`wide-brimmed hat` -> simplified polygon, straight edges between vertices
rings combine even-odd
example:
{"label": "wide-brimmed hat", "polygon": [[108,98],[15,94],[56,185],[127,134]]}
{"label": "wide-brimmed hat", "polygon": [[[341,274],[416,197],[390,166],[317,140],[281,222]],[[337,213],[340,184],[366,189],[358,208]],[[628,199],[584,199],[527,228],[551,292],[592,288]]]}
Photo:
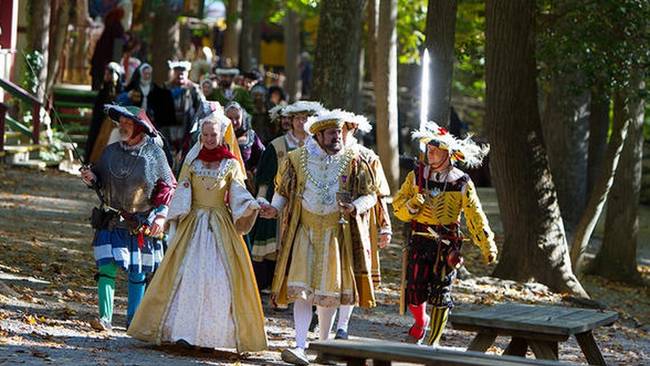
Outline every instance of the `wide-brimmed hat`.
{"label": "wide-brimmed hat", "polygon": [[110,104],[105,104],[104,107],[105,113],[113,120],[119,122],[120,117],[126,117],[142,127],[147,135],[154,137],[157,135],[157,131],[148,117],[144,109],[133,106],[122,106]]}
{"label": "wide-brimmed hat", "polygon": [[355,125],[358,130],[364,133],[368,133],[372,130],[372,126],[366,117],[362,115],[353,113],[345,110],[336,109],[331,112],[337,111],[341,113],[343,117],[345,123],[350,123]]}
{"label": "wide-brimmed hat", "polygon": [[300,100],[289,105],[282,111],[283,115],[291,115],[301,113],[306,113],[312,116],[324,110],[324,107],[319,102],[311,101],[304,101]]}

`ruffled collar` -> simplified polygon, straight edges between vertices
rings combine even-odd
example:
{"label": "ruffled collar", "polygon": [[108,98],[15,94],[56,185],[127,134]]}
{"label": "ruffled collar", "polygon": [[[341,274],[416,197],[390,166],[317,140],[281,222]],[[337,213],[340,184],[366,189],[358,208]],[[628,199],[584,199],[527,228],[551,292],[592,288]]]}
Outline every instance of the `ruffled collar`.
{"label": "ruffled collar", "polygon": [[305,138],[303,139],[302,140],[295,136],[292,131],[288,131],[285,135],[286,140],[289,147],[290,148],[296,148],[305,145],[306,141],[310,139],[310,136],[307,134],[305,134]]}
{"label": "ruffled collar", "polygon": [[429,166],[424,166],[424,177],[428,177],[432,181],[441,183],[446,181],[450,183],[462,178],[465,174],[463,171],[455,167],[448,171],[444,172],[432,172],[429,177]]}

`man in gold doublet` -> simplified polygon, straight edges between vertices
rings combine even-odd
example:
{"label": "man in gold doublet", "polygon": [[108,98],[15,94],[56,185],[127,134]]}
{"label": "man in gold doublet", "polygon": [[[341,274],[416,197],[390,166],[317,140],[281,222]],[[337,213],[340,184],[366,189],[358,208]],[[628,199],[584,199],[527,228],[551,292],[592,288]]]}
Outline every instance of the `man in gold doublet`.
{"label": "man in gold doublet", "polygon": [[343,116],[335,111],[310,118],[305,127],[313,136],[302,147],[291,152],[281,166],[276,177],[276,190],[271,204],[262,207],[261,217],[273,217],[287,205],[287,217],[282,228],[281,241],[272,288],[272,295],[276,304],[283,305],[294,302],[294,325],[296,332],[296,347],[282,352],[282,360],[293,364],[304,365],[310,363],[304,352],[308,329],[312,316],[311,305],[317,305],[321,341],[328,338],[336,309],[340,304],[370,307],[376,305],[370,273],[370,254],[353,248],[364,240],[369,248],[369,231],[360,229],[363,216],[376,205],[377,200],[375,183],[369,165],[352,150],[343,148],[342,136]]}

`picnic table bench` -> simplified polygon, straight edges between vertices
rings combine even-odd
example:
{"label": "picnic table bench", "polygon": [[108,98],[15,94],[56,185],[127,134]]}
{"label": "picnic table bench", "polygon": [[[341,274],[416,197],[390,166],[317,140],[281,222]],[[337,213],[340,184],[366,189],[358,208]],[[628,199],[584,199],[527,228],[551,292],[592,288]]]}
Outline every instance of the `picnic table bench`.
{"label": "picnic table bench", "polygon": [[617,320],[618,316],[617,312],[557,306],[544,306],[509,303],[484,308],[477,311],[467,311],[450,314],[450,321],[454,329],[477,332],[477,334],[469,346],[468,351],[485,352],[493,343],[497,336],[512,336],[511,342],[503,354],[525,357],[529,346],[538,359],[558,360],[558,342],[566,341],[570,336],[575,336],[579,345],[589,364],[598,365],[606,365],[604,358],[595,340],[592,332],[600,326],[613,324]]}
{"label": "picnic table bench", "polygon": [[497,365],[501,366],[532,365],[546,366],[567,365],[556,361],[540,360],[509,356],[501,356],[469,351],[467,352],[402,343],[363,338],[357,338],[348,340],[333,340],[312,342],[308,349],[317,351],[324,359],[345,361],[350,366],[366,366],[366,360],[373,360],[373,366],[389,366],[394,361],[428,365],[453,366],[489,366]]}

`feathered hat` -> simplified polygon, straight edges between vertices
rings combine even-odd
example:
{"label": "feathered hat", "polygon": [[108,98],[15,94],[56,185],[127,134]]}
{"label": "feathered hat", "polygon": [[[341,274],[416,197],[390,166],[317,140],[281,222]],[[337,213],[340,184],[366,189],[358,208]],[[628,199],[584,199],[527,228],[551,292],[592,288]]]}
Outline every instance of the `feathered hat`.
{"label": "feathered hat", "polygon": [[313,135],[319,132],[329,128],[333,128],[337,127],[342,128],[346,118],[346,112],[340,110],[326,111],[322,111],[316,115],[308,118],[305,124],[304,129]]}
{"label": "feathered hat", "polygon": [[471,168],[480,166],[484,158],[489,152],[489,145],[479,145],[471,139],[471,135],[464,139],[457,138],[450,133],[443,127],[441,127],[433,121],[428,121],[420,130],[412,131],[412,138],[419,141],[421,149],[426,153],[426,146],[430,144],[444,150],[449,151],[452,163],[459,162]]}
{"label": "feathered hat", "polygon": [[359,114],[355,114],[350,112],[337,109],[333,111],[340,111],[344,116],[344,122],[349,123],[355,124],[358,130],[364,133],[368,133],[372,130],[372,126],[368,120],[365,116]]}
{"label": "feathered hat", "polygon": [[286,107],[287,106],[283,104],[279,104],[273,107],[268,111],[270,120],[272,123],[277,121],[282,115],[283,111]]}
{"label": "feathered hat", "polygon": [[306,113],[312,116],[324,110],[323,106],[319,102],[311,101],[301,101],[294,102],[294,103],[288,106],[282,111],[283,115],[290,115],[300,113]]}

